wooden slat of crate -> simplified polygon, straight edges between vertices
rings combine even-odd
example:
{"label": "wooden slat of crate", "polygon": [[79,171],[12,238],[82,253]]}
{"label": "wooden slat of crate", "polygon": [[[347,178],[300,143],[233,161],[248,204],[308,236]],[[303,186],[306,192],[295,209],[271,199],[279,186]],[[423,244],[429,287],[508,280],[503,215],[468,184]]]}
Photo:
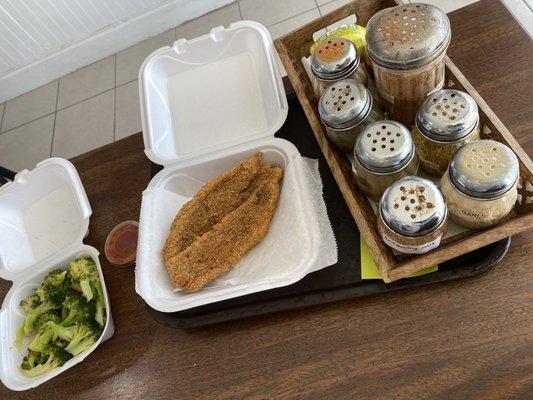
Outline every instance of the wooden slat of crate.
{"label": "wooden slat of crate", "polygon": [[296,93],[305,112],[311,127],[338,185],[376,263],[385,282],[389,282],[403,278],[430,265],[443,262],[533,227],[533,163],[503,124],[450,59],[446,57],[446,78],[450,85],[469,93],[478,104],[484,135],[507,145],[518,155],[521,176],[519,188],[520,198],[515,210],[505,221],[494,227],[479,231],[473,231],[449,238],[438,248],[423,255],[397,257],[382,240],[377,229],[376,216],[367,198],[357,187],[349,162],[345,156],[330,143],[318,114],[317,103],[310,82],[301,62],[302,57],[308,56],[313,33],[333,23],[354,13],[358,16],[358,24],[365,25],[371,16],[381,9],[397,5],[393,0],[359,0],[350,3],[276,40],[275,45]]}

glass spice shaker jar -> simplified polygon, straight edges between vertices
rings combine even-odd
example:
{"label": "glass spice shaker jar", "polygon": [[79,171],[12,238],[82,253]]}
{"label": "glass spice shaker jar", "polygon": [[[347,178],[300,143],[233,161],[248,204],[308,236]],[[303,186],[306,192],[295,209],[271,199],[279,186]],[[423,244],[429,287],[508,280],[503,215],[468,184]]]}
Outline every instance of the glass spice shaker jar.
{"label": "glass spice shaker jar", "polygon": [[327,135],[333,143],[346,153],[352,154],[356,138],[363,129],[369,124],[378,120],[382,120],[385,116],[374,103],[371,94],[360,82],[353,79],[344,79],[329,86],[322,95],[319,101],[318,109],[321,120],[325,126]]}
{"label": "glass spice shaker jar", "polygon": [[419,161],[409,130],[404,125],[391,120],[383,120],[368,125],[356,139],[352,169],[359,187],[367,196],[378,201],[386,189],[394,182],[405,176],[416,175],[418,169]]}
{"label": "glass spice shaker jar", "polygon": [[516,156],[511,149],[501,143],[491,140],[478,140],[466,144],[457,151],[441,181],[441,187],[447,202],[452,220],[458,224],[470,228],[482,228],[497,224],[511,212],[517,200],[517,184],[519,176],[519,164]]}
{"label": "glass spice shaker jar", "polygon": [[311,56],[311,70],[313,74],[313,88],[317,99],[321,96],[326,88],[336,81],[343,79],[356,79],[367,87],[368,79],[366,71],[355,46],[351,41],[343,38],[331,38],[318,45],[314,50]]}
{"label": "glass spice shaker jar", "polygon": [[392,184],[385,192],[380,200],[378,220],[378,228],[384,242],[390,247],[402,253],[413,254],[421,254],[437,248],[440,244],[443,235],[447,229],[447,207],[441,192],[437,186],[429,180],[414,176],[410,176],[401,179]]}
{"label": "glass spice shaker jar", "polygon": [[427,95],[443,87],[445,76],[445,66],[444,59],[451,37],[451,32],[449,19],[443,11],[433,5],[412,3],[385,9],[378,12],[368,21],[366,34],[367,50],[372,66],[378,91],[384,101],[389,117],[411,127],[419,107]]}
{"label": "glass spice shaker jar", "polygon": [[480,139],[480,132],[478,108],[476,102],[466,93],[452,89],[443,89],[432,94],[425,99],[417,115],[413,132],[413,137],[420,159],[421,166],[427,173],[438,176],[442,176],[456,151],[467,142]]}

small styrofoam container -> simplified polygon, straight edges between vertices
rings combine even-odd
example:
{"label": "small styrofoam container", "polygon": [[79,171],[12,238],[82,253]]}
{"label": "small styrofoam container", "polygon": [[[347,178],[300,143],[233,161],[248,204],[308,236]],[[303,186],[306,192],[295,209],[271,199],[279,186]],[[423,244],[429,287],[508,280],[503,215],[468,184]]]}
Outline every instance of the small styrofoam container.
{"label": "small styrofoam container", "polygon": [[[12,281],[13,285],[4,299],[0,313],[0,379],[5,386],[12,390],[20,391],[36,387],[82,361],[102,342],[110,338],[114,331],[109,299],[99,259],[99,253],[95,248],[83,244],[83,239],[88,232],[89,220],[92,211],[80,179],[75,168],[69,161],[59,158],[51,158],[41,162],[31,171],[24,170],[17,174],[13,181],[0,187],[0,277]],[[25,319],[25,312],[20,306],[20,301],[34,292],[39,287],[47,273],[57,268],[67,269],[70,261],[81,256],[91,256],[95,261],[102,284],[105,301],[107,319],[101,337],[87,350],[74,357],[62,366],[40,376],[32,378],[25,377],[19,370],[20,363],[27,352],[27,347],[31,339],[26,337],[19,350],[14,345],[16,334]]]}
{"label": "small styrofoam container", "polygon": [[[181,39],[152,53],[141,66],[139,77],[140,102],[145,152],[150,160],[165,167],[150,181],[149,188],[159,187],[190,199],[205,182],[230,169],[261,150],[264,160],[286,169],[294,168],[294,179],[288,183],[285,177],[282,182],[282,194],[286,185],[294,185],[291,212],[298,216],[298,232],[290,231],[279,243],[279,248],[293,242],[301,253],[287,261],[286,270],[291,273],[251,284],[222,287],[207,287],[191,296],[149,297],[144,295],[141,282],[136,282],[136,290],[152,308],[164,312],[173,312],[293,283],[304,276],[317,258],[320,233],[317,219],[310,211],[314,208],[306,185],[299,152],[291,142],[273,137],[287,117],[288,107],[276,53],[270,35],[263,25],[251,21],[239,21],[226,28],[220,26],[212,29],[209,34],[190,40]],[[139,240],[141,246],[143,230],[141,225]],[[266,262],[264,268],[268,270],[269,266]]]}

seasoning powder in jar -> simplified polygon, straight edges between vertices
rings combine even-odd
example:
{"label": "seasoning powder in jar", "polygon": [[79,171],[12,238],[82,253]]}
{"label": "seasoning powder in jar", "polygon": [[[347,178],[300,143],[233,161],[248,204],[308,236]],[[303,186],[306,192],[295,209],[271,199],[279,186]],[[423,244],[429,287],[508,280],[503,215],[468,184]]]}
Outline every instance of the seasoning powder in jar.
{"label": "seasoning powder in jar", "polygon": [[519,176],[519,164],[516,156],[507,146],[492,140],[478,140],[467,144],[460,148],[452,159],[447,172],[443,176],[441,180],[441,187],[448,204],[450,215],[453,221],[460,225],[471,228],[483,228],[496,224],[508,215],[515,205],[517,198],[517,184]]}
{"label": "seasoning powder in jar", "polygon": [[319,98],[327,88],[333,83],[342,79],[355,79],[366,86],[368,81],[366,71],[355,46],[351,41],[343,38],[331,38],[319,44],[314,50],[311,56],[311,70],[313,74],[313,87],[316,97]]}
{"label": "seasoning powder in jar", "polygon": [[402,253],[419,254],[427,252],[438,247],[447,228],[447,208],[439,188],[431,181],[420,177],[410,176],[398,180],[387,189],[380,200],[378,222],[378,228],[385,243],[392,248]]}
{"label": "seasoning powder in jar", "polygon": [[351,154],[353,151],[356,138],[363,129],[369,124],[384,118],[383,114],[375,104],[369,91],[358,81],[351,79],[346,79],[337,82],[328,87],[321,97],[319,101],[318,109],[320,117],[326,129],[326,133],[332,142],[345,152]]}
{"label": "seasoning powder in jar", "polygon": [[354,151],[354,161],[352,166],[358,186],[366,195],[375,200],[379,200],[385,190],[394,182],[405,176],[416,175],[418,168],[419,160],[409,131],[405,126],[397,122],[389,120],[383,120],[367,125],[356,140]]}
{"label": "seasoning powder in jar", "polygon": [[421,166],[427,173],[441,177],[446,170],[456,151],[467,142],[480,139],[479,117],[477,103],[466,93],[452,89],[445,89],[434,93],[426,98],[419,110],[413,130],[413,137],[420,159]]}
{"label": "seasoning powder in jar", "polygon": [[378,90],[385,103],[389,117],[411,127],[419,107],[427,95],[443,87],[445,76],[445,70],[444,59],[451,37],[450,23],[445,13],[437,7],[427,4],[418,4],[412,3],[385,9],[378,12],[370,19],[366,27],[367,52],[371,61]]}

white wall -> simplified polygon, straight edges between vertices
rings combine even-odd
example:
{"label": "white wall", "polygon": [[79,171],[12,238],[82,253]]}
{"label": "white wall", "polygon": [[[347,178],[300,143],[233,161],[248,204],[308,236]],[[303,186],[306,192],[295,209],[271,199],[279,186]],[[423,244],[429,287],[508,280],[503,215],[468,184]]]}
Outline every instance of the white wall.
{"label": "white wall", "polygon": [[0,0],[0,103],[68,73],[123,49],[174,26],[232,2],[232,0]]}

